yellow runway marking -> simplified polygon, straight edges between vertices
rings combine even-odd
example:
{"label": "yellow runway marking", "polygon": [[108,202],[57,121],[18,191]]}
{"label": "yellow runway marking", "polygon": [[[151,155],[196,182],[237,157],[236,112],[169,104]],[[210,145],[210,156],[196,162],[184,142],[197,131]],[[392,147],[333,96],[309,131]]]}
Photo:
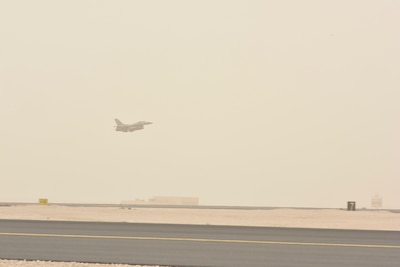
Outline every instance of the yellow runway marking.
{"label": "yellow runway marking", "polygon": [[157,237],[123,236],[101,236],[87,235],[47,234],[20,233],[4,233],[0,232],[0,236],[14,236],[37,237],[51,237],[74,238],[80,238],[103,239],[119,239],[142,240],[172,241],[182,241],[203,242],[226,243],[258,244],[288,245],[318,246],[348,247],[380,248],[400,249],[400,246],[390,245],[359,244],[351,244],[329,243],[296,242],[270,241],[246,240],[205,239],[193,238],[179,238]]}

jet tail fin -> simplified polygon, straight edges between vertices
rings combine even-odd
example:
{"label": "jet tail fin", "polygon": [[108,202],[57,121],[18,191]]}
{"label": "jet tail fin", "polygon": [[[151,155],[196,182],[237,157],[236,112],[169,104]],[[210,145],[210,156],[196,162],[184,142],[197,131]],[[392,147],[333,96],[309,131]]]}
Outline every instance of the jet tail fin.
{"label": "jet tail fin", "polygon": [[123,124],[120,120],[116,119],[114,119],[117,125],[123,125]]}

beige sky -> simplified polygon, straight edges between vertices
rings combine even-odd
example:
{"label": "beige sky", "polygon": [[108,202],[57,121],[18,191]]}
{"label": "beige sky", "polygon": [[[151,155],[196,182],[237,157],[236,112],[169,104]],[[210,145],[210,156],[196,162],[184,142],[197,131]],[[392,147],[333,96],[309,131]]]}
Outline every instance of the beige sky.
{"label": "beige sky", "polygon": [[[0,0],[0,176],[3,183],[0,190],[0,201],[34,201],[43,196],[51,202],[102,202],[113,203],[158,195],[199,197],[202,205],[302,206],[311,207],[344,207],[348,200],[356,200],[359,206],[369,207],[372,195],[381,195],[385,208],[400,208],[400,29],[400,2],[395,1],[154,1],[32,1]],[[128,123],[143,120],[155,122],[142,131],[123,133],[114,131],[114,117]]]}

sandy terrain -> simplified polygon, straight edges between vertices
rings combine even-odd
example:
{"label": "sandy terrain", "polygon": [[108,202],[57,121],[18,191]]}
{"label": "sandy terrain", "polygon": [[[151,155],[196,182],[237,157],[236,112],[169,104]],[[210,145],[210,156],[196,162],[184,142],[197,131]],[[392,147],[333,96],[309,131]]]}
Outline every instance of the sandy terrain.
{"label": "sandy terrain", "polygon": [[162,223],[228,225],[255,226],[292,227],[319,228],[348,229],[383,230],[393,230],[400,231],[400,213],[395,213],[387,211],[371,211],[365,210],[351,211],[336,209],[287,209],[253,210],[213,209],[155,208],[131,208],[109,207],[74,207],[51,205],[46,206],[36,205],[17,205],[15,206],[0,206],[0,219],[56,220],[86,221],[121,222],[144,223]]}
{"label": "sandy terrain", "polygon": [[[400,214],[387,211],[370,211],[366,210],[350,211],[335,209],[282,209],[260,210],[200,209],[144,208],[94,207],[74,207],[51,205],[46,206],[36,205],[18,205],[14,206],[0,206],[0,219],[48,220],[92,221],[113,222],[163,223],[225,225],[256,226],[291,227],[318,228],[345,229],[378,230],[389,230],[400,231]],[[102,264],[66,263],[26,261],[14,261],[0,260],[0,267],[10,267],[14,266],[23,267],[101,267],[105,266],[120,267],[132,267],[132,265],[106,265]]]}

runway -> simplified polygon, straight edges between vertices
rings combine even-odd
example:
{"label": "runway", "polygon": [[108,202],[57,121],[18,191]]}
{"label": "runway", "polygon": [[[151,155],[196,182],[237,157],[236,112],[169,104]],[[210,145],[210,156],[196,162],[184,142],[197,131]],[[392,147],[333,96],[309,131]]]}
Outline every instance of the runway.
{"label": "runway", "polygon": [[0,220],[0,259],[13,259],[115,263],[175,266],[218,266],[222,267],[243,266],[305,266],[331,267],[342,266],[357,267],[398,266],[400,261],[400,231],[374,231],[285,228],[194,225],[114,223],[49,221]]}

